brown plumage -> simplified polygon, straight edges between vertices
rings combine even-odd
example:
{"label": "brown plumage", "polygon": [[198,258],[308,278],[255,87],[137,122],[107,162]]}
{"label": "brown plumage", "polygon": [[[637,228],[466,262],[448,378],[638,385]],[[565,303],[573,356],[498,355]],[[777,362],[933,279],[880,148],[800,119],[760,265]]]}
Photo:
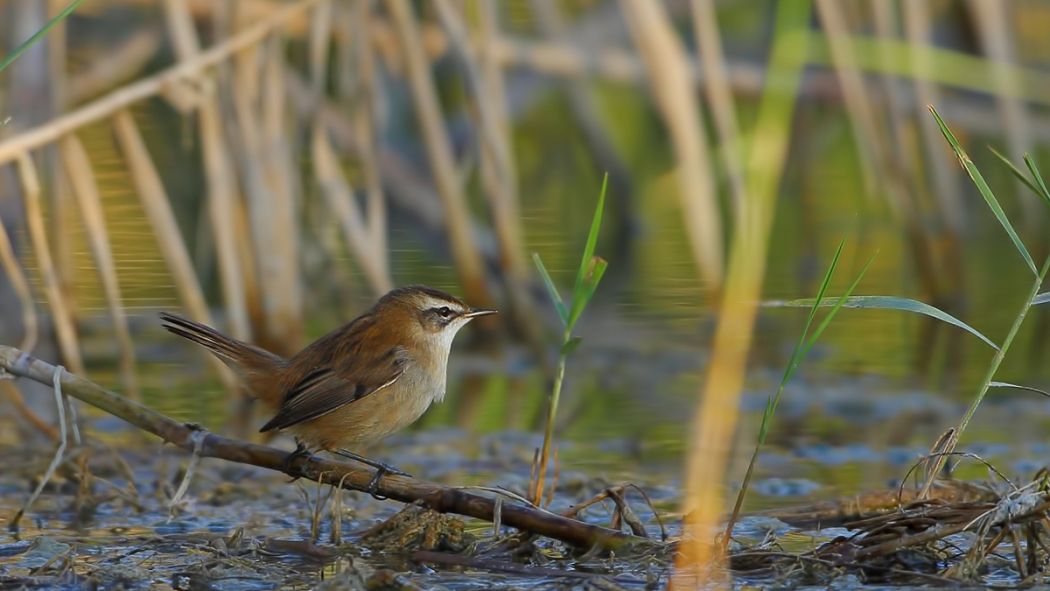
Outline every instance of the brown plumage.
{"label": "brown plumage", "polygon": [[433,401],[444,397],[448,354],[455,333],[473,317],[495,312],[491,310],[474,310],[449,294],[420,285],[395,289],[381,298],[371,310],[311,344],[287,360],[265,350],[224,335],[209,327],[173,314],[161,314],[166,330],[204,346],[239,374],[249,391],[276,413],[260,431],[288,430],[310,449],[331,450],[371,443],[417,420]]}

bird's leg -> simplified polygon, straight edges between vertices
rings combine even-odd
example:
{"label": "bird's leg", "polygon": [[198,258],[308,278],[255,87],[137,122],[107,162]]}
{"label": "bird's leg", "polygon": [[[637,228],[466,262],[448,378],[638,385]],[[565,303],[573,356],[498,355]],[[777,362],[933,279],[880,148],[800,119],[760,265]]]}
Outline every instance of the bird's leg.
{"label": "bird's leg", "polygon": [[303,457],[310,457],[312,454],[304,443],[296,437],[296,442],[297,446],[295,450],[289,453],[282,462],[282,467],[287,474],[292,475],[292,467],[295,461]]}
{"label": "bird's leg", "polygon": [[379,483],[382,477],[387,474],[406,476],[411,476],[411,475],[397,468],[385,463],[362,456],[345,449],[338,449],[331,452],[340,456],[360,462],[376,469],[375,474],[371,480],[366,490],[372,497],[378,500],[384,500],[387,498],[377,494]]}
{"label": "bird's leg", "polygon": [[368,458],[352,452],[346,449],[338,449],[331,452],[340,456],[360,462],[389,474],[404,476],[411,476],[410,474],[386,463]]}

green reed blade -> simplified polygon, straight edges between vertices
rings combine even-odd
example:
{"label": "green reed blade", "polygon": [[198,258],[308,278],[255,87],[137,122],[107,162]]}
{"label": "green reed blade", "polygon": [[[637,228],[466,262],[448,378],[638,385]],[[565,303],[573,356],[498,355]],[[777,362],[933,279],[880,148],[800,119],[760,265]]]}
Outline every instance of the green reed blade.
{"label": "green reed blade", "polygon": [[570,328],[574,327],[582,312],[593,296],[608,266],[608,262],[599,257],[593,257],[589,270],[581,287],[579,292],[575,294],[569,314],[567,324]]}
{"label": "green reed blade", "polygon": [[775,412],[782,398],[786,386],[808,352],[841,307],[841,303],[851,295],[874,260],[874,255],[867,263],[846,291],[836,300],[840,303],[827,314],[813,334],[807,340],[807,335],[817,312],[818,303],[830,298],[824,298],[833,275],[836,269],[846,240],[841,240],[818,290],[818,297],[812,299],[814,303],[811,307],[802,331],[779,383],[776,393],[767,400],[763,415],[755,448],[751,457],[731,515],[726,527],[724,536],[727,541],[738,518],[752,478],[758,455],[767,438]]}
{"label": "green reed blade", "polygon": [[[955,326],[964,330],[977,337],[994,349],[1000,349],[997,345],[975,328],[947,313],[935,307],[913,299],[893,296],[851,296],[842,303],[840,307],[859,309],[877,309],[905,311],[925,315]],[[764,307],[808,307],[814,305],[814,297],[787,301],[782,300],[762,302]],[[836,305],[836,300],[832,298],[825,298],[818,303],[822,307]]]}
{"label": "green reed blade", "polygon": [[997,381],[994,381],[987,384],[991,387],[1006,388],[1015,389],[1037,393],[1046,397],[1050,398],[1050,393],[1038,388],[1010,383]]}
{"label": "green reed blade", "polygon": [[963,167],[967,172],[997,219],[1005,230],[1034,275],[1038,275],[1038,270],[1034,261],[1010,222],[994,194],[979,171],[938,113],[932,104],[929,109],[946,139]]}
{"label": "green reed blade", "polygon": [[16,48],[12,53],[0,60],[0,71],[3,71],[7,67],[23,53],[31,47],[47,34],[51,29],[69,16],[84,0],[74,0],[70,4],[46,23],[44,27],[39,30]]}
{"label": "green reed blade", "polygon": [[1004,163],[1013,174],[1020,181],[1038,196],[1043,197],[1041,190],[1026,176],[1022,170],[1015,165],[1008,158],[993,147],[989,146],[989,150],[1003,163]]}
{"label": "green reed blade", "polygon": [[877,252],[870,257],[854,280],[847,289],[836,301],[832,308],[824,318],[813,334],[810,338],[803,355],[807,354],[828,326],[837,312],[841,310],[854,291],[873,263],[877,254]]}
{"label": "green reed blade", "polygon": [[582,291],[584,281],[593,258],[600,229],[604,207],[607,188],[608,173],[604,174],[598,201],[590,229],[573,290],[574,298]]}
{"label": "green reed blade", "polygon": [[[777,394],[779,399],[780,392],[790,379],[805,353],[805,344],[819,307],[816,302],[823,300],[844,248],[845,238],[843,238],[838,245],[831,261],[818,289],[816,298],[814,298],[814,305],[810,306],[808,314],[785,371],[782,377]],[[760,441],[765,439],[760,433]]]}
{"label": "green reed blade", "polygon": [[1024,161],[1032,174],[1039,189],[1038,193],[1049,206],[1050,204],[1050,193],[1034,160],[1031,155],[1026,153],[1024,156]]}
{"label": "green reed blade", "polygon": [[533,253],[533,260],[544,282],[549,297],[554,305],[563,325],[567,325],[568,319],[568,314],[566,307],[558,290],[545,266],[537,253]]}

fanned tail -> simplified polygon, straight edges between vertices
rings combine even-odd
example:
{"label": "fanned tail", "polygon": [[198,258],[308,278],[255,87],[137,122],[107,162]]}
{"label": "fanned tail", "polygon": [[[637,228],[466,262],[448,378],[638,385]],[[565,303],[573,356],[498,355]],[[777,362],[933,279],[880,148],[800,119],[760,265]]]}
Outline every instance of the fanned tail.
{"label": "fanned tail", "polygon": [[265,402],[273,404],[279,403],[280,393],[276,388],[279,376],[285,365],[284,359],[264,349],[227,336],[208,326],[174,314],[163,312],[160,315],[165,329],[174,334],[199,344],[208,350],[241,376],[251,393]]}

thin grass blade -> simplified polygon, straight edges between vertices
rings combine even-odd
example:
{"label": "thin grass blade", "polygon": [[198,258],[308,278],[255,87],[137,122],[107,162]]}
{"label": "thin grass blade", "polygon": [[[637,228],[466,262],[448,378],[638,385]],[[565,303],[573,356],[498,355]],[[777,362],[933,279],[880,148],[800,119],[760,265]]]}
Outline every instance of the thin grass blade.
{"label": "thin grass blade", "polygon": [[[811,307],[802,331],[783,374],[775,395],[767,399],[755,448],[751,457],[730,518],[727,523],[724,535],[727,541],[738,518],[751,481],[759,453],[767,438],[772,421],[786,386],[812,344],[823,329],[816,331],[814,339],[807,341],[807,336],[819,306],[817,303],[823,301],[833,275],[837,267],[845,242],[844,238],[839,244],[819,287],[817,297],[812,299],[814,303]],[[860,280],[859,276],[844,295],[848,296]],[[835,308],[829,313],[828,317],[834,317]],[[866,272],[869,262],[862,271],[861,276]]]}
{"label": "thin grass blade", "polygon": [[580,294],[595,251],[603,214],[607,187],[608,173],[605,173],[603,179],[598,201],[589,231],[587,240],[574,286],[573,293],[574,300]]}
{"label": "thin grass blade", "polygon": [[579,293],[575,294],[569,314],[567,325],[571,330],[579,318],[587,304],[589,303],[608,266],[608,262],[599,257],[593,257],[590,267]]}
{"label": "thin grass blade", "polygon": [[[858,309],[875,309],[904,311],[928,316],[962,329],[975,336],[995,350],[1000,349],[997,345],[975,328],[947,313],[935,307],[913,299],[893,296],[852,296],[847,298],[842,303],[840,307]],[[808,307],[814,304],[814,297],[787,301],[781,300],[762,302],[764,307]],[[818,303],[822,307],[837,305],[837,298],[825,298]]]}
{"label": "thin grass blade", "polygon": [[52,28],[65,19],[84,1],[82,0],[75,0],[46,23],[44,27],[39,30],[16,48],[12,53],[0,60],[0,71],[3,71],[7,67],[23,53],[45,36]]}
{"label": "thin grass blade", "polygon": [[533,260],[542,278],[548,294],[563,324],[567,326],[568,318],[568,312],[560,294],[545,266],[537,253],[533,253]]}
{"label": "thin grass blade", "polygon": [[934,107],[930,106],[929,108],[939,127],[963,167],[967,172],[991,210],[1011,239],[1015,247],[1027,264],[1034,275],[1038,276],[1038,270],[1034,261],[1009,220],[991,189],[973,162],[939,115]]}
{"label": "thin grass blade", "polygon": [[989,383],[989,387],[1005,388],[1016,389],[1036,393],[1046,397],[1050,398],[1050,393],[1038,388],[1010,383],[1004,382],[994,381]]}
{"label": "thin grass blade", "polygon": [[785,384],[790,378],[804,353],[803,349],[819,307],[816,302],[823,300],[841,256],[846,241],[844,237],[838,245],[819,287],[813,305],[811,306],[798,341],[797,341],[781,383]]}
{"label": "thin grass blade", "polygon": [[1013,174],[1020,181],[1038,196],[1045,198],[1040,188],[1027,177],[1022,170],[1018,167],[1004,155],[994,148],[989,146],[989,150],[1003,163],[1004,163]]}
{"label": "thin grass blade", "polygon": [[862,279],[874,261],[878,253],[874,253],[870,258],[847,289],[836,301],[832,308],[822,320],[807,343],[802,355],[805,356],[814,345],[830,323],[834,317],[842,308],[854,292]]}
{"label": "thin grass blade", "polygon": [[1048,190],[1043,178],[1034,160],[1031,155],[1026,153],[1024,156],[1024,161],[1033,176],[1035,182],[1039,189],[1038,193],[1049,206],[1050,204],[1050,192]]}

